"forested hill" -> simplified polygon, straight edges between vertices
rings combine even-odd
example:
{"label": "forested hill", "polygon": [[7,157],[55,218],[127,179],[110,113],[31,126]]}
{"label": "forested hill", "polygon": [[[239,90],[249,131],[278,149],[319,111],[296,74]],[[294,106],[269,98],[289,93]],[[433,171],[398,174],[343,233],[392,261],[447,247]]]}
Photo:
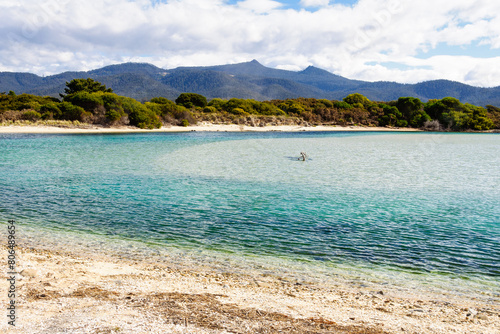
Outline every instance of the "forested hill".
{"label": "forested hill", "polygon": [[209,99],[218,98],[228,99],[233,98],[254,99],[259,101],[302,97],[324,99],[335,99],[340,100],[351,93],[360,93],[373,101],[391,101],[403,96],[417,97],[423,101],[453,96],[463,102],[481,106],[491,105],[500,106],[500,87],[490,88],[480,88],[446,80],[437,80],[414,84],[401,84],[393,82],[368,82],[348,79],[311,66],[301,71],[291,71],[268,68],[255,60],[244,63],[204,67],[182,67],[166,70],[149,64],[129,63],[108,66],[87,72],[69,72],[43,77],[28,73],[0,72],[0,92],[28,93],[38,95],[58,97],[64,89],[66,83],[76,78],[92,78],[101,82],[118,94],[142,101],[161,96],[174,100],[180,93],[191,92],[203,95]]}

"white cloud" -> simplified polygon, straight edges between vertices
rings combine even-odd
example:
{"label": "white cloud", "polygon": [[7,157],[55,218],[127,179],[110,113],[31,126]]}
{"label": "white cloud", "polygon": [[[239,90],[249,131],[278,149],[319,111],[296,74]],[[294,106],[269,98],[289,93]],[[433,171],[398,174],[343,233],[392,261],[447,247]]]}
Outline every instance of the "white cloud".
{"label": "white cloud", "polygon": [[[88,2],[61,0],[26,0],[22,2],[0,2],[0,71],[28,71],[40,74],[58,73],[67,70],[87,70],[105,65],[127,61],[150,62],[165,69],[181,66],[222,64],[256,59],[268,66],[291,69],[299,69],[313,65],[353,79],[410,82],[442,78],[483,86],[500,85],[500,75],[494,71],[500,67],[500,3],[487,0],[424,0],[419,2],[407,0],[392,0],[383,3],[375,0],[361,0],[354,6],[343,6],[323,0],[302,0],[301,5],[318,7],[316,11],[285,9],[280,2],[267,0],[247,0],[231,5],[224,0],[171,0],[164,2],[117,0],[99,0]],[[476,58],[470,56],[449,55],[436,56],[423,59],[425,50],[432,50],[435,46],[452,45],[462,47],[465,55],[471,46],[478,44],[492,48],[492,55],[498,50],[498,57]],[[402,63],[409,68],[404,70],[384,66],[386,62]]]}
{"label": "white cloud", "polygon": [[249,10],[253,11],[257,13],[265,13],[278,8],[282,7],[281,3],[277,1],[267,0],[246,0],[238,2],[238,7],[243,8],[241,9]]}
{"label": "white cloud", "polygon": [[377,81],[381,80],[412,83],[445,78],[453,81],[464,82],[471,85],[485,87],[489,87],[498,86],[499,83],[500,69],[497,64],[500,64],[500,57],[488,58],[476,58],[465,56],[435,56],[424,60],[410,57],[397,63],[397,64],[406,65],[410,68],[406,70],[394,68],[386,67],[379,64],[358,64],[357,68],[350,73],[350,77],[356,77],[363,80],[372,81]]}
{"label": "white cloud", "polygon": [[302,6],[307,7],[323,7],[328,5],[329,4],[329,0],[301,0],[300,3]]}

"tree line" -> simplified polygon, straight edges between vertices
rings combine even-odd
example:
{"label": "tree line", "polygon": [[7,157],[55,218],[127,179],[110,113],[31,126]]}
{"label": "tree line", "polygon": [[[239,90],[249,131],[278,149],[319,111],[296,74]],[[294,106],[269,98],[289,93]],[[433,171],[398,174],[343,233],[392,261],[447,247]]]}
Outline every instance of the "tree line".
{"label": "tree line", "polygon": [[500,128],[500,108],[489,105],[485,108],[461,102],[455,98],[449,97],[425,102],[413,97],[402,97],[395,101],[383,102],[372,101],[360,94],[350,94],[341,101],[309,98],[263,101],[233,98],[227,100],[216,98],[209,101],[202,95],[194,93],[182,93],[174,102],[160,96],[143,103],[131,98],[118,95],[104,85],[90,79],[75,79],[67,83],[63,94],[58,98],[23,94],[17,95],[13,92],[0,93],[0,122],[24,120],[35,122],[41,120],[64,120],[109,126],[129,125],[141,128],[158,128],[164,125],[181,125],[185,126],[202,121],[225,123],[261,125],[269,123],[281,124],[334,125],[349,125],[421,128],[431,130],[465,131],[472,130],[480,131]]}

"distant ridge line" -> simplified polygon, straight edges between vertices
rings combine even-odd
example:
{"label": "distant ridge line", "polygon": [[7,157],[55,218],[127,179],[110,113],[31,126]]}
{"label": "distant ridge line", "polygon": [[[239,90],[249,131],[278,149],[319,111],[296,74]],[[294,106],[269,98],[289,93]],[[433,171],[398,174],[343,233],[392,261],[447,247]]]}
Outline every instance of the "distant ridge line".
{"label": "distant ridge line", "polygon": [[263,100],[296,98],[300,97],[339,100],[352,93],[360,93],[374,101],[390,101],[406,96],[416,97],[424,102],[430,99],[440,99],[448,96],[457,98],[462,102],[482,106],[491,105],[500,106],[500,86],[491,88],[482,88],[448,80],[436,80],[426,81],[415,84],[404,84],[385,81],[371,82],[348,79],[311,65],[300,71],[293,71],[269,68],[254,60],[247,62],[212,66],[186,67],[179,67],[172,69],[163,69],[149,63],[126,63],[110,65],[89,71],[68,72],[42,77],[32,73],[10,72],[0,72],[0,92],[7,92],[11,90],[18,94],[25,93],[58,97],[64,91],[65,83],[73,79],[90,77],[110,87],[118,94],[134,98],[141,101],[147,101],[154,97],[162,96],[174,100],[182,92],[192,92],[204,95],[209,99],[218,98],[238,98]]}

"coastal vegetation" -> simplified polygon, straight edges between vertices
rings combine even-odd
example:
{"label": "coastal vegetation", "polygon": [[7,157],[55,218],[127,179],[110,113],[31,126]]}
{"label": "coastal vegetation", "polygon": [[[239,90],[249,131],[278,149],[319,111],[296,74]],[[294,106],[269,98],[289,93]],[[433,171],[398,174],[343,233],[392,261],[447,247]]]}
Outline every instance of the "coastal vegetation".
{"label": "coastal vegetation", "polygon": [[291,124],[308,125],[348,125],[420,128],[430,130],[459,131],[481,131],[500,128],[500,108],[489,105],[485,108],[462,102],[452,97],[424,102],[415,97],[401,97],[397,100],[388,102],[372,101],[358,93],[350,94],[340,101],[323,99],[308,98],[262,101],[235,98],[227,99],[215,98],[209,101],[204,96],[194,93],[183,93],[174,101],[159,96],[143,103],[132,98],[118,95],[104,85],[90,79],[74,79],[67,83],[63,94],[58,98],[24,94],[17,95],[12,91],[0,93],[0,122],[6,124],[18,121],[30,122],[49,121],[65,121],[112,126],[128,125],[143,128],[158,128],[164,125],[176,125],[187,126],[202,121],[258,126]]}

